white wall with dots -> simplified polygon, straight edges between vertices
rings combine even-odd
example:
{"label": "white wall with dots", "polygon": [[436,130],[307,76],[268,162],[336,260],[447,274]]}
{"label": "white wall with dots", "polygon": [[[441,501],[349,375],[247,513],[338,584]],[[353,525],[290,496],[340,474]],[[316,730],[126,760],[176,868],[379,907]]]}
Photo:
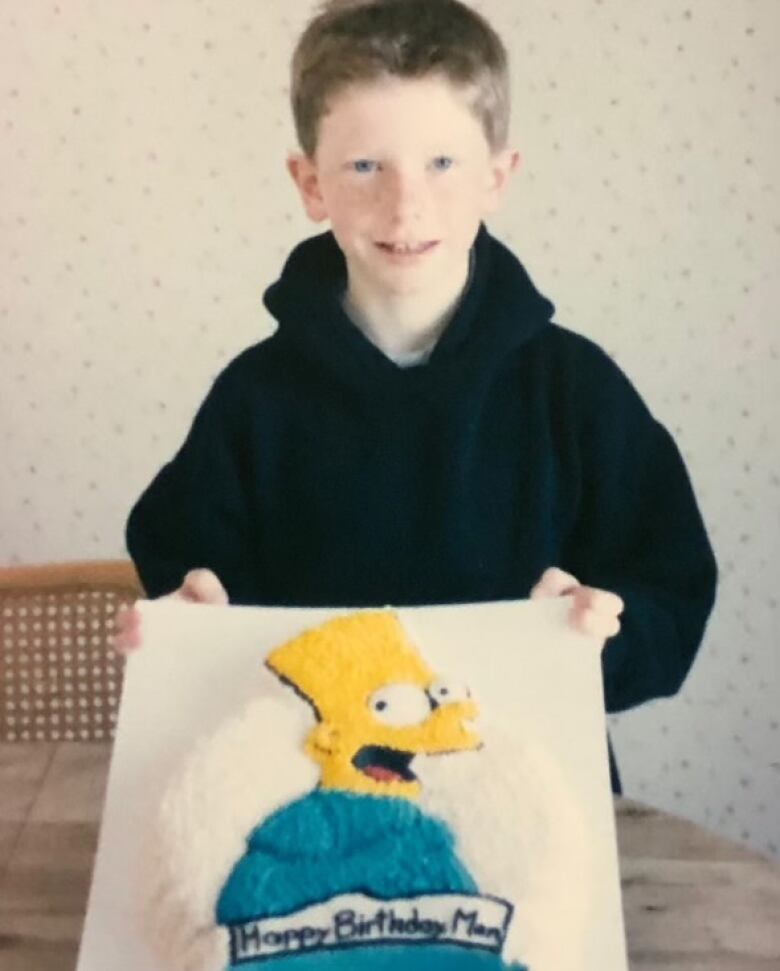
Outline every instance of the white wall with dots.
{"label": "white wall with dots", "polygon": [[[695,668],[679,697],[615,718],[613,728],[628,794],[691,817],[780,858],[780,682],[776,634],[780,621],[775,573],[780,547],[780,454],[775,417],[780,379],[780,343],[775,330],[780,256],[780,72],[775,48],[780,31],[780,5],[774,0],[487,0],[476,5],[501,30],[513,59],[514,136],[524,164],[493,230],[513,246],[542,290],[557,303],[557,321],[588,334],[613,354],[684,451],[723,570],[718,603]],[[287,104],[287,65],[295,36],[312,9],[308,0],[283,5],[244,0],[111,3],[106,0],[29,0],[0,10],[0,346],[3,370],[0,385],[0,563],[122,556],[124,520],[135,497],[179,444],[211,379],[235,353],[270,332],[261,296],[294,242],[311,233],[284,170],[284,153],[294,145]]]}

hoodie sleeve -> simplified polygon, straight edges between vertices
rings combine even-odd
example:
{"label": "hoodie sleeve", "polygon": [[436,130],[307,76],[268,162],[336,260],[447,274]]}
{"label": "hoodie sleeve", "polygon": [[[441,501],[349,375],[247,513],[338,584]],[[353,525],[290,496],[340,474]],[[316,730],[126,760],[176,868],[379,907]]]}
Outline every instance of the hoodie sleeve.
{"label": "hoodie sleeve", "polygon": [[178,588],[187,572],[195,568],[209,568],[218,576],[232,602],[250,602],[258,593],[250,588],[256,572],[252,529],[247,502],[246,475],[247,450],[242,429],[242,409],[225,371],[217,380],[200,408],[184,443],[174,458],[162,468],[131,511],[126,530],[127,546],[148,596],[156,597]]}
{"label": "hoodie sleeve", "polygon": [[652,416],[630,382],[603,352],[590,345],[596,357],[593,365],[580,370],[590,378],[580,386],[586,396],[579,401],[581,484],[579,515],[568,541],[564,565],[584,584],[617,592],[625,602],[621,633],[607,642],[602,658],[607,712],[619,712],[657,697],[673,695],[679,690],[692,664],[715,598],[716,564],[685,465],[671,435]]}

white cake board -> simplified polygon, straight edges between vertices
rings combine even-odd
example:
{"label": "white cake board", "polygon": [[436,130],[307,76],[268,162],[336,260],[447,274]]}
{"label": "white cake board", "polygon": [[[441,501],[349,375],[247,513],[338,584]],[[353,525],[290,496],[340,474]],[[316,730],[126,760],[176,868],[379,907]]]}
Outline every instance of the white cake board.
{"label": "white cake board", "polygon": [[[207,734],[269,686],[262,661],[273,647],[345,610],[341,609],[298,609],[202,606],[162,600],[142,603],[144,646],[129,658],[116,733],[96,861],[77,971],[167,971],[156,962],[135,928],[131,880],[144,822],[158,801],[169,772],[184,757],[197,737]],[[582,971],[627,971],[612,797],[610,790],[599,651],[599,644],[566,628],[567,601],[559,600],[402,609],[398,614],[428,664],[441,675],[454,672],[469,685],[480,706],[518,734],[527,733],[558,762],[588,829],[588,838],[598,863],[598,877],[589,889],[592,903],[590,930],[583,947]]]}

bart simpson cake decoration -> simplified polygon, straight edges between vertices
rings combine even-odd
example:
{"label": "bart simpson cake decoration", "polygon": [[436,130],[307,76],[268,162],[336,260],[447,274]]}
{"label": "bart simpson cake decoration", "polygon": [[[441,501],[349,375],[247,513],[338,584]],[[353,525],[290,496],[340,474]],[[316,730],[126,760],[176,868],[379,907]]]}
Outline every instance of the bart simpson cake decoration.
{"label": "bart simpson cake decoration", "polygon": [[478,711],[464,689],[440,682],[419,656],[395,614],[388,612],[365,612],[337,618],[275,650],[267,657],[267,666],[311,704],[318,722],[306,741],[306,751],[321,768],[321,787],[357,793],[414,798],[419,795],[419,783],[409,767],[414,755],[462,751],[477,748],[480,739],[467,727]]}
{"label": "bart simpson cake decoration", "polygon": [[246,851],[229,876],[217,902],[217,921],[231,929],[231,968],[278,960],[309,955],[318,968],[386,966],[390,944],[394,960],[409,968],[423,960],[428,967],[505,967],[499,954],[513,910],[509,902],[481,896],[473,878],[458,857],[454,836],[442,821],[426,814],[414,804],[422,788],[411,767],[415,756],[474,751],[481,742],[470,726],[478,711],[467,691],[441,681],[422,659],[394,612],[377,610],[338,617],[271,651],[266,666],[311,706],[316,722],[304,741],[304,751],[320,769],[319,786],[266,818],[249,835]]}

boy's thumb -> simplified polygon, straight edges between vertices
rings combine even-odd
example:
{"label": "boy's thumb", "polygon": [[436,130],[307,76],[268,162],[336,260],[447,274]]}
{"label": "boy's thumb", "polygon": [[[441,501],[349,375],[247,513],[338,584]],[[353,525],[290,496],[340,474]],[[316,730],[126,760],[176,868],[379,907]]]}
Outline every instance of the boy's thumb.
{"label": "boy's thumb", "polygon": [[226,591],[215,573],[205,568],[188,571],[179,591],[182,599],[192,602],[216,605],[225,605],[229,602]]}

